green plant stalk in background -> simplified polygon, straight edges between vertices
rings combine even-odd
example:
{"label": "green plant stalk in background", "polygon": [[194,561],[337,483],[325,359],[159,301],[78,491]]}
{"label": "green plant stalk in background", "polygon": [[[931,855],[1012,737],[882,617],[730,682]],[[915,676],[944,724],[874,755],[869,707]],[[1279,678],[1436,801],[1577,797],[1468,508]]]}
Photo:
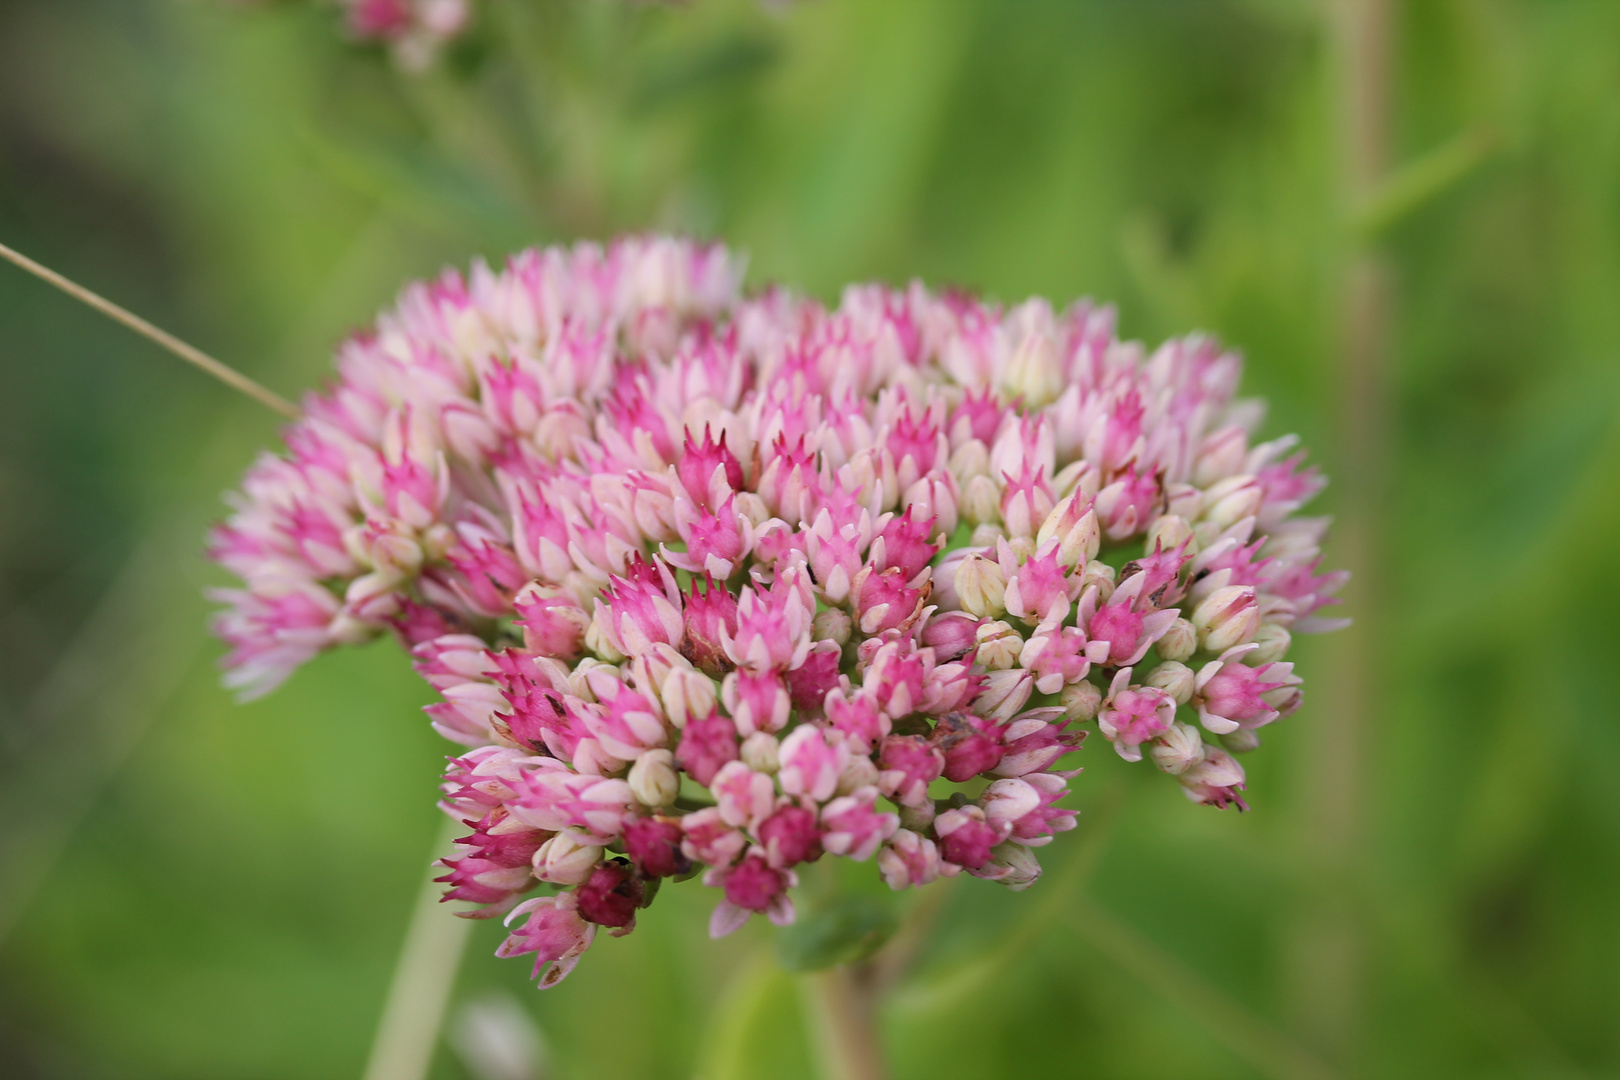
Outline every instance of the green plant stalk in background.
{"label": "green plant stalk in background", "polygon": [[[503,4],[540,24],[534,80],[491,53],[413,85],[341,45],[314,15],[53,0],[0,8],[0,237],[279,388],[314,384],[336,339],[411,276],[552,237],[658,224],[714,233],[753,253],[754,274],[828,289],[868,276],[966,282],[998,294],[1119,297],[1125,331],[1148,340],[1200,324],[1247,349],[1251,384],[1325,448],[1342,562],[1364,569],[1351,600],[1362,644],[1300,658],[1318,684],[1293,730],[1267,740],[1269,797],[1244,818],[1192,819],[1172,793],[1140,788],[1095,745],[1083,754],[1096,800],[1117,780],[1129,810],[1084,876],[1049,875],[1037,920],[990,889],[954,888],[890,996],[883,1027],[896,1075],[1173,1075],[1600,1074],[1616,1066],[1620,812],[1604,768],[1617,746],[1605,672],[1617,639],[1607,540],[1617,524],[1620,295],[1620,17],[1608,3],[1402,2],[1385,8],[1382,161],[1346,186],[1347,26],[1368,9],[1250,0],[1213,4],[800,4],[778,22],[739,2],[621,18],[594,4]],[[403,665],[379,649],[322,661],[273,699],[240,712],[214,687],[194,539],[249,451],[270,441],[271,423],[184,372],[135,358],[130,341],[32,283],[0,279],[4,435],[5,702],[3,755],[0,908],[18,919],[0,947],[0,1071],[23,1076],[354,1076],[362,1067],[436,822],[421,798],[441,756]],[[545,1031],[555,1075],[590,1075],[610,1039],[615,1071],[642,1076],[810,1076],[803,1003],[764,933],[709,951],[699,902],[671,889],[669,916],[606,948],[558,994],[534,998],[477,926],[450,1015],[508,987]],[[462,165],[479,99],[516,112],[516,164]],[[1388,294],[1380,331],[1350,316],[1346,270],[1372,243]],[[1385,344],[1372,396],[1349,393],[1348,329]],[[476,1075],[442,1048],[430,1076]],[[1085,801],[1082,833],[1106,815]]]}

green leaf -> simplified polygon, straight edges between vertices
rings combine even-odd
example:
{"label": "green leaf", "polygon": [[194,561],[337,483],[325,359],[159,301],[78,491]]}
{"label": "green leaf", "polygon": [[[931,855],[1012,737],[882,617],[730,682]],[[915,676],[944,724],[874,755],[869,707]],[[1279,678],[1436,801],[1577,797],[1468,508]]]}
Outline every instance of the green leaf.
{"label": "green leaf", "polygon": [[898,920],[890,904],[877,897],[866,895],[847,895],[803,915],[792,925],[782,930],[777,937],[778,961],[790,971],[809,971],[857,961],[869,955],[889,940],[898,925]]}

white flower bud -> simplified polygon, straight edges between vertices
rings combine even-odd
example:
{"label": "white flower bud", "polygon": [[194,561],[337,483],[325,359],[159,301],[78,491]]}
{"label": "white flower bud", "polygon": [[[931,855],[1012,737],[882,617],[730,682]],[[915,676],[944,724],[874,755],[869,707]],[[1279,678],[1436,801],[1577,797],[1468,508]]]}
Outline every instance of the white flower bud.
{"label": "white flower bud", "polygon": [[1252,475],[1241,475],[1228,478],[1217,483],[1205,492],[1206,508],[1204,512],[1205,520],[1224,530],[1239,521],[1258,513],[1264,497],[1264,489]]}
{"label": "white flower bud", "polygon": [[736,494],[734,508],[740,516],[746,519],[757,529],[773,516],[761,497],[754,492],[744,491]]}
{"label": "white flower bud", "polygon": [[[1150,523],[1145,542],[1145,552],[1151,554],[1156,546],[1162,551],[1172,551],[1183,543],[1194,540],[1194,531],[1186,519],[1176,515],[1165,514],[1158,517]],[[1188,552],[1196,554],[1196,546],[1189,543]]]}
{"label": "white flower bud", "polygon": [[627,778],[632,794],[644,805],[654,808],[667,806],[673,803],[679,791],[679,777],[674,767],[672,751],[665,749],[654,749],[642,753],[632,765]]}
{"label": "white flower bud", "polygon": [[625,659],[624,655],[612,644],[612,640],[605,627],[608,610],[605,606],[598,604],[595,615],[585,633],[585,647],[602,660],[615,665]]}
{"label": "white flower bud", "polygon": [[1197,631],[1186,618],[1177,618],[1155,644],[1155,650],[1165,660],[1183,661],[1191,657],[1197,649]]}
{"label": "white flower bud", "polygon": [[1064,687],[1060,695],[1060,703],[1065,711],[1065,716],[1072,721],[1084,721],[1092,719],[1097,715],[1102,699],[1101,689],[1088,681],[1084,680]]}
{"label": "white flower bud", "polygon": [[1055,400],[1063,388],[1064,378],[1056,344],[1050,335],[1040,330],[1030,330],[1007,360],[1002,373],[1001,382],[1009,397],[1022,397],[1027,408],[1037,409]]}
{"label": "white flower bud", "polygon": [[993,865],[999,865],[1005,868],[1005,873],[994,879],[1013,892],[1026,890],[1039,880],[1042,870],[1036,854],[1031,848],[1018,843],[1005,843],[993,849]]}
{"label": "white flower bud", "polygon": [[1020,711],[1028,700],[1034,688],[1033,679],[1029,672],[1021,669],[990,672],[986,675],[982,690],[973,707],[980,715],[999,720],[1007,720]]}
{"label": "white flower bud", "polygon": [[1037,534],[1036,541],[1037,548],[1045,545],[1050,538],[1059,538],[1059,559],[1066,567],[1077,567],[1095,557],[1100,547],[1101,534],[1095,511],[1088,509],[1071,523],[1076,500],[1089,501],[1086,496],[1077,494],[1062,500],[1047,517]]}
{"label": "white flower bud", "polygon": [[602,859],[603,851],[601,847],[585,843],[574,833],[566,830],[558,833],[541,845],[533,857],[534,874],[540,880],[561,885],[576,885],[585,882]]}
{"label": "white flower bud", "polygon": [[1000,489],[994,480],[984,474],[969,478],[964,485],[959,509],[962,517],[972,525],[1000,522]]}
{"label": "white flower bud", "polygon": [[970,439],[957,448],[950,456],[948,467],[960,486],[965,488],[972,478],[989,475],[989,451],[985,443],[977,439]]}
{"label": "white flower bud", "polygon": [[1240,729],[1219,736],[1222,745],[1228,750],[1234,753],[1243,753],[1257,749],[1260,745],[1260,740],[1257,732],[1252,729]]}
{"label": "white flower bud", "polygon": [[1274,662],[1282,659],[1291,646],[1291,634],[1286,628],[1275,623],[1263,622],[1254,638],[1259,647],[1248,654],[1245,662],[1256,665]]}
{"label": "white flower bud", "polygon": [[924,799],[915,805],[900,804],[898,808],[902,828],[908,829],[918,833],[926,833],[937,813],[936,805],[932,799]]}
{"label": "white flower bud", "polygon": [[1063,468],[1052,478],[1051,487],[1054,494],[1057,498],[1062,499],[1074,493],[1077,489],[1088,468],[1088,463],[1082,459],[1072,462]]}
{"label": "white flower bud", "polygon": [[978,627],[975,634],[977,662],[987,670],[1003,670],[1013,667],[1017,662],[1025,643],[1023,639],[1011,625],[1004,621],[985,622]]}
{"label": "white flower bud", "polygon": [[963,610],[979,618],[991,617],[1004,612],[1005,576],[997,563],[978,555],[972,555],[965,559],[958,568],[954,586]]}
{"label": "white flower bud", "polygon": [[1190,700],[1193,692],[1196,677],[1192,669],[1181,663],[1174,661],[1165,661],[1154,668],[1147,674],[1146,685],[1162,689],[1179,705],[1186,705]]}
{"label": "white flower bud", "polygon": [[1171,729],[1153,741],[1148,747],[1149,754],[1157,767],[1169,774],[1180,775],[1203,759],[1204,755],[1202,736],[1194,726],[1179,722],[1172,725]]}
{"label": "white flower bud", "polygon": [[812,640],[832,640],[841,647],[849,641],[852,631],[852,618],[844,611],[837,608],[828,608],[815,616],[812,622]]}
{"label": "white flower bud", "polygon": [[1255,601],[1255,589],[1251,586],[1227,586],[1215,591],[1194,610],[1191,621],[1199,633],[1200,645],[1210,652],[1218,654],[1234,646],[1251,640],[1259,629],[1260,611]]}
{"label": "white flower bud", "polygon": [[986,523],[975,526],[971,534],[969,547],[976,548],[994,548],[999,541],[1005,538],[1005,531],[999,523]]}
{"label": "white flower bud", "polygon": [[1194,466],[1194,479],[1200,484],[1211,485],[1223,477],[1234,475],[1243,468],[1248,457],[1247,433],[1241,425],[1232,424],[1214,432],[1205,438],[1198,451]]}
{"label": "white flower bud", "polygon": [[672,670],[662,685],[660,695],[667,719],[677,729],[684,728],[689,719],[707,717],[715,711],[717,699],[716,683],[711,679],[690,666]]}
{"label": "white flower bud", "polygon": [[1164,487],[1167,505],[1166,514],[1180,517],[1189,522],[1197,518],[1204,505],[1204,494],[1197,488],[1183,482],[1171,482]]}
{"label": "white flower bud", "polygon": [[779,742],[774,736],[764,731],[757,731],[743,740],[739,751],[741,759],[754,772],[770,775],[777,773],[779,766]]}
{"label": "white flower bud", "polygon": [[1112,566],[1099,560],[1092,560],[1085,567],[1080,576],[1080,591],[1083,596],[1085,590],[1093,586],[1097,587],[1099,604],[1106,603],[1113,594],[1115,585],[1116,571]]}
{"label": "white flower bud", "polygon": [[864,787],[875,786],[879,783],[880,774],[876,764],[870,757],[857,752],[850,755],[849,763],[840,775],[836,791],[837,795],[848,795]]}

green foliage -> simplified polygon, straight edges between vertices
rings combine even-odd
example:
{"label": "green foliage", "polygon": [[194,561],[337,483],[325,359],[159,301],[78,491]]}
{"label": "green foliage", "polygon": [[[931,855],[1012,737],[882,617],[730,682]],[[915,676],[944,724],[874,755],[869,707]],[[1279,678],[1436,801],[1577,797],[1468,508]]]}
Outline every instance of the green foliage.
{"label": "green foliage", "polygon": [[777,957],[783,968],[796,972],[812,971],[863,960],[888,942],[898,927],[893,905],[872,896],[857,893],[838,897],[800,913],[798,920],[777,934]]}
{"label": "green foliage", "polygon": [[[1614,549],[1620,510],[1620,7],[1604,0],[1410,0],[1395,4],[1390,170],[1370,193],[1347,190],[1338,5],[1289,0],[804,0],[778,13],[746,0],[696,0],[666,8],[588,0],[491,0],[480,33],[441,70],[414,82],[335,36],[323,5],[104,0],[0,2],[0,237],[291,395],[323,378],[333,344],[412,278],[533,243],[657,226],[719,236],[752,253],[752,275],[833,296],[845,281],[876,277],[1118,301],[1125,333],[1151,341],[1202,327],[1246,349],[1249,390],[1272,401],[1268,436],[1298,430],[1335,481],[1322,510],[1342,514],[1331,562],[1356,561],[1355,632],[1300,644],[1309,700],[1250,760],[1253,814],[1212,813],[1094,743],[1078,755],[1081,829],[1050,846],[1047,880],[1021,895],[964,879],[929,913],[915,897],[883,958],[913,949],[884,1019],[898,1076],[1600,1076],[1620,1071],[1620,790],[1607,771],[1620,754],[1610,663],[1620,640]],[[0,267],[0,1068],[5,1077],[316,1078],[358,1075],[438,823],[430,800],[445,749],[416,710],[428,696],[389,645],[323,658],[271,698],[241,708],[217,688],[205,623],[201,529],[253,453],[274,439],[275,419],[39,285]],[[799,993],[781,965],[830,958],[881,920],[863,907],[810,920],[791,936],[759,923],[717,944],[704,931],[714,893],[692,882],[666,887],[631,937],[603,940],[562,987],[536,995],[522,963],[493,960],[500,927],[479,925],[456,997],[516,993],[545,1032],[559,1077],[807,1076]],[[1370,257],[1392,281],[1387,356],[1373,379],[1346,366],[1346,274]],[[469,1076],[447,1051],[434,1076]]]}

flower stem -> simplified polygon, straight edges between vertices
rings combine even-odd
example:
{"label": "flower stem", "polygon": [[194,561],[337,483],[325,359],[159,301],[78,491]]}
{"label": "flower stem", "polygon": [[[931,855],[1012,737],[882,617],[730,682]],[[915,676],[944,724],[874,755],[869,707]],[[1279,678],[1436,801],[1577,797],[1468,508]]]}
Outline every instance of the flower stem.
{"label": "flower stem", "polygon": [[294,404],[255,381],[125,309],[5,245],[0,243],[0,256],[164,348],[222,382],[285,416],[296,419],[300,413]]}
{"label": "flower stem", "polygon": [[[450,996],[472,924],[441,905],[442,888],[429,879],[419,895],[394,971],[394,975],[362,1080],[422,1080],[429,1071]],[[453,837],[463,830],[450,821],[436,843],[435,856],[447,849]]]}
{"label": "flower stem", "polygon": [[877,1024],[878,1000],[876,970],[868,961],[853,965],[842,965],[810,974],[807,982],[822,1080],[883,1080],[888,1075]]}

